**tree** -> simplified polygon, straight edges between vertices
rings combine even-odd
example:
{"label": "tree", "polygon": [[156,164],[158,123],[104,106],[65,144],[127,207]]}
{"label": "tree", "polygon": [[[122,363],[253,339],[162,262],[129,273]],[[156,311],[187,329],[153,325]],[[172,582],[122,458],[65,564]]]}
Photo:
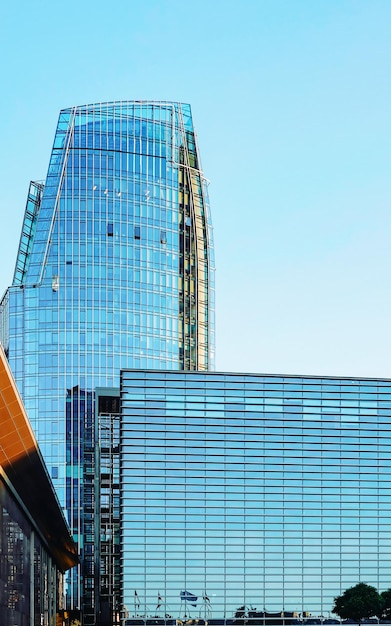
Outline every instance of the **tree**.
{"label": "tree", "polygon": [[334,606],[332,611],[342,619],[351,619],[361,624],[362,619],[376,616],[381,618],[382,608],[382,601],[380,596],[375,588],[364,583],[358,583],[358,584],[344,591],[343,595],[334,598]]}
{"label": "tree", "polygon": [[389,590],[384,591],[380,594],[382,605],[382,616],[385,620],[391,618],[391,589],[387,589]]}

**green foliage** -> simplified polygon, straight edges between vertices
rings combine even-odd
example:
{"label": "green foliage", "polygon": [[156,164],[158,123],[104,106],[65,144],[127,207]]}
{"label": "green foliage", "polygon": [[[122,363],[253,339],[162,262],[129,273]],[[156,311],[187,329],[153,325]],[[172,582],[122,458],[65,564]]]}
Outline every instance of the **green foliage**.
{"label": "green foliage", "polygon": [[380,594],[382,605],[382,616],[385,620],[391,618],[391,589],[387,589],[389,590],[384,591]]}
{"label": "green foliage", "polygon": [[362,619],[373,617],[381,617],[383,603],[381,597],[375,588],[364,583],[358,583],[358,584],[344,591],[342,595],[335,598],[332,611],[342,619],[351,619],[360,623]]}

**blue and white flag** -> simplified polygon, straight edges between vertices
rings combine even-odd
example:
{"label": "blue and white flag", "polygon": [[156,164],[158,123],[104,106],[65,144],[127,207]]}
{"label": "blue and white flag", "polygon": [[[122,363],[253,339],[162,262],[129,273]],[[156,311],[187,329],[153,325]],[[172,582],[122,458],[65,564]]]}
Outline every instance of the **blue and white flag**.
{"label": "blue and white flag", "polygon": [[181,591],[180,594],[181,601],[185,601],[190,603],[192,606],[196,607],[197,605],[197,601],[198,597],[191,593],[187,591]]}

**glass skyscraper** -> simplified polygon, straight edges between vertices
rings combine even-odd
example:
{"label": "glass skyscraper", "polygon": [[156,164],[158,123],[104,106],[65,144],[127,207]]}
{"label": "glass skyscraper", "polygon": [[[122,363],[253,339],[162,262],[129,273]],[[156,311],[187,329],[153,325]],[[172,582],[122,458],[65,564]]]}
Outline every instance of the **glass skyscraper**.
{"label": "glass skyscraper", "polygon": [[218,619],[231,618],[240,607],[276,615],[283,612],[330,617],[334,597],[361,581],[384,591],[390,587],[389,566],[391,555],[391,380],[232,374],[209,372],[144,372],[122,371],[121,388],[121,539],[124,600],[131,624],[145,616]]}
{"label": "glass skyscraper", "polygon": [[95,387],[118,386],[120,369],[129,367],[183,370],[203,370],[213,368],[214,324],[213,246],[206,181],[200,168],[200,159],[189,105],[170,102],[107,102],[61,110],[45,184],[33,181],[30,186],[12,286],[5,293],[0,306],[0,336],[49,471],[79,547],[82,563],[76,584],[71,585],[73,605],[95,607],[94,593],[97,561],[94,521],[94,445]]}

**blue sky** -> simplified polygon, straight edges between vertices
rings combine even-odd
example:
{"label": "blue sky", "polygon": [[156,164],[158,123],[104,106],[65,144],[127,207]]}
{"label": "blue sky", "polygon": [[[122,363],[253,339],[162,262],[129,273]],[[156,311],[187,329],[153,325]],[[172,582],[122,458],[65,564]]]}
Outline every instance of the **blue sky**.
{"label": "blue sky", "polygon": [[217,369],[230,371],[391,377],[390,282],[391,248],[391,72],[391,0],[198,0],[194,4],[177,0],[118,0],[114,3],[70,0],[66,4],[21,0],[0,9],[0,47],[2,71],[0,178],[2,227],[0,231],[0,293],[11,283],[29,180],[44,180],[59,110],[68,106],[115,99],[166,99],[191,102],[205,174],[211,181],[210,195],[216,247],[217,325]]}

